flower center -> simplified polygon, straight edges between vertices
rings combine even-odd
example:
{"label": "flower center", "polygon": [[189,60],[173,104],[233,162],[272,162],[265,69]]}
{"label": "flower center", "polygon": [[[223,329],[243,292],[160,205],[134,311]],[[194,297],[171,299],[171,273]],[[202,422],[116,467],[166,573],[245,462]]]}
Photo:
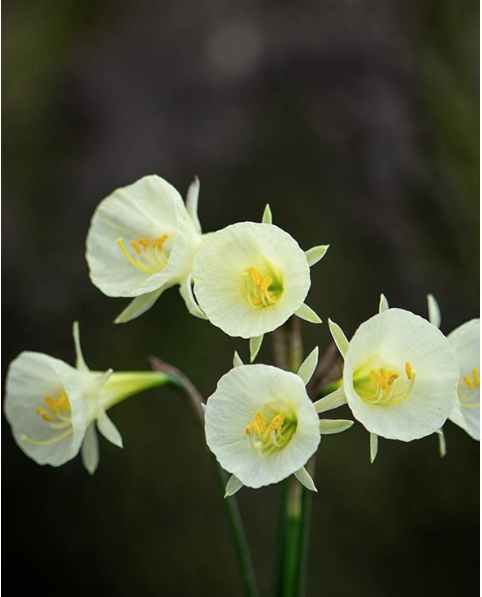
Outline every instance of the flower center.
{"label": "flower center", "polygon": [[378,369],[374,368],[369,370],[368,376],[361,376],[355,381],[354,386],[357,393],[364,402],[368,404],[378,404],[388,406],[393,406],[398,405],[405,401],[412,389],[415,381],[415,373],[410,362],[406,362],[405,367],[402,373],[390,370],[384,367]]}
{"label": "flower center", "polygon": [[461,404],[464,408],[479,408],[480,406],[476,391],[480,386],[479,370],[474,367],[471,371],[471,375],[467,374],[462,377],[459,382],[459,396]]}
{"label": "flower center", "polygon": [[283,291],[282,283],[270,275],[264,275],[255,268],[251,267],[243,274],[245,277],[245,288],[247,300],[252,307],[257,308],[269,307],[275,304],[279,299]]}
{"label": "flower center", "polygon": [[55,399],[50,396],[45,396],[44,401],[47,408],[39,407],[34,410],[46,423],[49,428],[55,431],[60,430],[60,434],[46,441],[39,441],[30,439],[27,435],[23,435],[21,439],[31,444],[38,445],[49,445],[65,438],[72,434],[71,414],[71,408],[68,396],[64,390],[61,390]]}
{"label": "flower center", "polygon": [[263,458],[284,447],[288,444],[296,430],[297,425],[297,421],[287,416],[286,410],[282,410],[273,416],[270,423],[268,424],[264,414],[258,411],[251,423],[246,426],[245,431],[251,448],[257,452],[259,456]]}
{"label": "flower center", "polygon": [[122,238],[118,238],[117,242],[126,259],[134,266],[145,273],[151,275],[160,272],[166,265],[168,261],[168,257],[164,248],[164,244],[168,238],[168,235],[163,235],[159,237],[151,243],[151,237],[149,235],[144,238],[140,238],[135,241],[130,241],[130,246],[134,250],[134,254],[128,251]]}

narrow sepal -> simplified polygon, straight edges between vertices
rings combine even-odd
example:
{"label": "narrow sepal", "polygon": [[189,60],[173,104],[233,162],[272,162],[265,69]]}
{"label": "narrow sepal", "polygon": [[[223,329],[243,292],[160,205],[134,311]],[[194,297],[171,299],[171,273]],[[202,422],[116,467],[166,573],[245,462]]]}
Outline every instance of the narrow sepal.
{"label": "narrow sepal", "polygon": [[440,329],[441,321],[441,314],[440,309],[438,303],[432,294],[428,294],[427,297],[428,310],[429,322],[436,327]]}
{"label": "narrow sepal", "polygon": [[87,371],[89,370],[85,362],[81,348],[79,324],[76,320],[73,325],[73,334],[74,342],[76,357],[76,368],[81,371]]}
{"label": "narrow sepal", "polygon": [[323,322],[320,317],[306,304],[302,304],[300,308],[296,312],[295,310],[295,315],[302,319],[311,323],[319,324]]}
{"label": "narrow sepal", "polygon": [[164,287],[156,290],[139,296],[133,299],[128,305],[117,317],[114,321],[116,324],[128,322],[138,317],[151,308],[165,289]]}
{"label": "narrow sepal", "polygon": [[201,232],[201,225],[198,216],[198,203],[200,188],[200,182],[199,177],[195,176],[193,181],[189,187],[186,198],[186,208],[189,215],[193,223],[198,231]]}
{"label": "narrow sepal", "polygon": [[343,405],[347,402],[345,394],[342,386],[327,396],[322,398],[314,403],[315,409],[318,413],[329,411]]}
{"label": "narrow sepal", "polygon": [[263,340],[263,335],[259,336],[250,338],[249,342],[250,354],[250,362],[252,363],[255,359],[258,354],[262,344]]}
{"label": "narrow sepal", "polygon": [[232,475],[228,481],[226,485],[225,492],[225,498],[233,495],[239,491],[243,486],[243,483],[234,475]]}
{"label": "narrow sepal", "polygon": [[262,219],[262,223],[268,224],[272,224],[272,213],[269,204],[266,204],[263,214]]}
{"label": "narrow sepal", "polygon": [[387,299],[384,294],[381,294],[380,296],[379,307],[379,313],[381,313],[389,309],[389,304]]}
{"label": "narrow sepal", "polygon": [[195,299],[192,287],[192,278],[193,277],[189,276],[184,278],[180,284],[180,288],[179,290],[182,297],[190,314],[201,319],[206,320],[207,318],[202,310],[199,306]]}
{"label": "narrow sepal", "polygon": [[340,352],[343,357],[345,357],[347,351],[349,346],[349,342],[343,331],[339,325],[334,322],[330,319],[328,321],[330,331],[332,335],[334,341]]}
{"label": "narrow sepal", "polygon": [[335,434],[340,433],[347,430],[353,426],[354,421],[350,420],[344,420],[342,419],[338,420],[334,420],[322,419],[319,423],[320,434],[325,435]]}
{"label": "narrow sepal", "polygon": [[99,457],[98,440],[94,421],[87,428],[82,445],[81,452],[82,461],[84,466],[91,475],[96,471],[99,461]]}
{"label": "narrow sepal", "polygon": [[316,246],[304,252],[305,253],[309,266],[312,267],[322,259],[328,250],[330,245],[319,245],[321,246]]}
{"label": "narrow sepal", "polygon": [[306,386],[309,382],[316,368],[318,363],[319,353],[319,348],[315,347],[313,350],[303,362],[298,371],[298,375],[303,381]]}
{"label": "narrow sepal", "polygon": [[309,490],[314,491],[312,492],[317,492],[317,489],[312,478],[304,466],[293,473],[300,483]]}
{"label": "narrow sepal", "polygon": [[233,367],[244,365],[244,364],[241,358],[237,352],[238,351],[235,351],[233,359]]}
{"label": "narrow sepal", "polygon": [[438,436],[439,448],[440,458],[444,458],[447,452],[446,445],[446,441],[443,429],[440,429],[435,432]]}
{"label": "narrow sepal", "polygon": [[378,435],[373,433],[370,433],[370,462],[373,464],[377,455],[378,451]]}
{"label": "narrow sepal", "polygon": [[122,438],[118,430],[114,424],[104,411],[101,411],[97,418],[97,426],[101,434],[109,441],[115,445],[121,448],[123,447],[123,443]]}

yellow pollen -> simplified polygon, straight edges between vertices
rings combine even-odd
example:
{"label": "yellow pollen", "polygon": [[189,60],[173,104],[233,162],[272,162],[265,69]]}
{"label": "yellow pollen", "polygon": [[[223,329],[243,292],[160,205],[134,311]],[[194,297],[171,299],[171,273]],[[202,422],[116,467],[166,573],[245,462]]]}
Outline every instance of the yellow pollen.
{"label": "yellow pollen", "polygon": [[50,396],[46,396],[44,400],[49,412],[42,408],[38,408],[34,411],[46,421],[52,421],[52,415],[58,415],[59,412],[66,412],[70,411],[70,405],[67,394],[64,390],[61,390],[58,395],[55,399]]}
{"label": "yellow pollen", "polygon": [[369,372],[370,377],[374,384],[380,387],[384,390],[390,390],[393,383],[399,376],[399,374],[394,372],[388,372],[383,366],[378,372],[373,369]]}
{"label": "yellow pollen", "polygon": [[473,381],[472,380],[468,375],[465,375],[464,374],[463,379],[466,383],[469,389],[473,389],[474,385]]}
{"label": "yellow pollen", "polygon": [[52,419],[52,418],[45,410],[41,408],[38,408],[34,411],[39,415],[46,421],[51,421]]}
{"label": "yellow pollen", "polygon": [[407,377],[410,381],[413,377],[413,371],[410,362],[407,362],[405,365],[405,369]]}
{"label": "yellow pollen", "polygon": [[146,249],[149,247],[150,243],[150,237],[148,234],[145,239],[143,238],[139,238],[137,242],[141,245]]}
{"label": "yellow pollen", "polygon": [[286,411],[282,411],[274,416],[268,426],[265,417],[262,412],[257,412],[253,420],[245,429],[247,436],[251,436],[253,433],[264,440],[268,439],[271,433],[272,432],[281,429],[286,416]]}
{"label": "yellow pollen", "polygon": [[284,420],[286,416],[286,411],[282,411],[274,417],[269,425],[265,430],[263,435],[263,439],[267,439],[272,431],[276,431],[282,427]]}
{"label": "yellow pollen", "polygon": [[251,266],[246,272],[254,288],[247,288],[247,296],[248,300],[252,306],[258,308],[271,306],[276,303],[277,299],[273,292],[269,291],[270,286],[273,284],[273,279],[270,275],[264,276],[256,269]]}
{"label": "yellow pollen", "polygon": [[477,369],[478,368],[473,368],[472,371],[472,375],[475,387],[477,388],[480,386],[479,373]]}
{"label": "yellow pollen", "polygon": [[141,253],[141,249],[139,245],[136,241],[131,241],[130,243],[130,247],[131,245],[139,256]]}
{"label": "yellow pollen", "polygon": [[153,248],[157,248],[159,252],[162,252],[164,243],[165,243],[168,238],[168,235],[162,235],[154,241],[153,240],[152,246]]}

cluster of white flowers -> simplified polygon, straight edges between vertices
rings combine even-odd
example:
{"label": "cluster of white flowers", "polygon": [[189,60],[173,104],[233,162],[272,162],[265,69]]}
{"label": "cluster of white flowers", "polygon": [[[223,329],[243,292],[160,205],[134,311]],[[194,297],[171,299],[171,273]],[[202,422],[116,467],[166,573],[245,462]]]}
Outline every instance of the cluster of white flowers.
{"label": "cluster of white flowers", "polygon": [[[446,337],[439,330],[440,312],[433,297],[429,297],[429,321],[405,310],[390,307],[382,294],[379,313],[360,325],[350,342],[338,325],[329,320],[330,332],[344,360],[343,373],[334,392],[314,402],[305,389],[318,364],[318,348],[314,349],[296,373],[261,364],[244,365],[236,353],[233,368],[221,378],[216,389],[205,405],[206,442],[223,468],[232,474],[225,495],[232,495],[244,485],[256,488],[281,481],[293,474],[306,488],[317,490],[305,466],[318,449],[321,435],[342,432],[354,423],[347,420],[320,420],[318,415],[347,403],[353,415],[370,433],[371,459],[376,457],[379,437],[407,442],[439,432],[448,418],[479,440],[479,320],[468,321]],[[189,313],[212,323],[230,336],[249,339],[251,363],[255,360],[265,334],[276,330],[294,315],[311,323],[321,323],[321,319],[305,302],[311,283],[310,268],[326,254],[327,244],[304,251],[290,234],[273,224],[270,208],[266,206],[261,222],[240,222],[210,234],[203,234],[197,213],[200,186],[198,178],[190,185],[185,204],[177,190],[159,176],[146,176],[133,184],[113,192],[96,208],[87,238],[87,258],[92,282],[106,295],[133,299],[117,318],[116,323],[128,322],[150,309],[165,290],[178,284]],[[6,414],[19,446],[37,462],[60,466],[81,450],[87,469],[94,471],[98,460],[95,427],[114,444],[121,445],[121,437],[105,413],[110,406],[146,387],[167,383],[163,373],[96,373],[88,370],[81,355],[76,330],[77,369],[44,354],[22,353],[11,365],[7,380]]]}

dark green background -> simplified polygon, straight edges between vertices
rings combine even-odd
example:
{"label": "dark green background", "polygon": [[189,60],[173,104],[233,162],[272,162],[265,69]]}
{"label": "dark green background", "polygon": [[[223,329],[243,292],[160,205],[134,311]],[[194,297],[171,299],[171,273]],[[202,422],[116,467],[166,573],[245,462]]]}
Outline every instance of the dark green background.
{"label": "dark green background", "polygon": [[[478,314],[478,2],[467,0],[208,1],[197,2],[34,0],[3,2],[3,282],[4,368],[22,349],[39,350],[73,362],[72,320],[79,319],[87,362],[95,369],[144,369],[151,353],[183,369],[207,397],[230,366],[235,347],[246,359],[247,343],[225,337],[220,330],[189,316],[176,290],[171,290],[142,318],[120,327],[111,323],[126,302],[105,297],[90,284],[84,257],[85,236],[95,205],[115,188],[154,172],[164,177],[184,193],[195,173],[201,177],[200,217],[207,232],[241,220],[258,220],[268,200],[277,223],[294,235],[305,249],[320,243],[332,244],[326,257],[314,270],[309,302],[323,317],[338,321],[349,335],[376,310],[379,293],[385,291],[392,304],[426,314],[425,295],[432,291],[441,303],[445,333]],[[175,392],[160,388],[118,406],[110,413],[125,439],[123,452],[101,440],[101,466],[91,479],[78,459],[59,469],[40,467],[21,454],[3,420],[4,582],[14,582],[16,595],[83,596],[242,596],[240,577],[213,468],[191,413]],[[308,574],[308,595],[328,597],[469,596],[478,592],[478,444],[451,423],[446,426],[448,455],[441,461],[434,436],[410,444],[382,441],[375,466],[368,463],[368,434],[358,424],[346,434],[323,438],[318,458]],[[269,594],[277,504],[277,487],[256,491],[244,489],[239,496],[263,594]],[[306,349],[329,344],[327,326],[303,325]],[[261,361],[270,362],[269,347],[262,348]]]}

